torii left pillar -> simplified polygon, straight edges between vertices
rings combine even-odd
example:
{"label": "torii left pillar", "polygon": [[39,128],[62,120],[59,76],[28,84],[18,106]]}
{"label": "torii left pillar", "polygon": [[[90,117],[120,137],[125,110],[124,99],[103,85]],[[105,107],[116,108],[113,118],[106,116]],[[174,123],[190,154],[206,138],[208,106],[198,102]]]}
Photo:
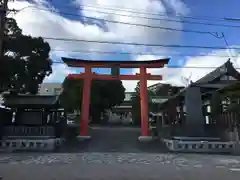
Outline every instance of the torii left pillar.
{"label": "torii left pillar", "polygon": [[90,139],[88,126],[89,122],[89,111],[90,103],[91,87],[92,75],[91,66],[85,66],[85,75],[83,88],[82,99],[81,111],[80,128],[80,136],[78,136],[82,139]]}
{"label": "torii left pillar", "polygon": [[147,70],[145,66],[140,66],[140,98],[141,116],[141,135],[139,138],[140,141],[151,141],[153,137],[149,136],[149,120],[148,103],[148,98],[147,81]]}

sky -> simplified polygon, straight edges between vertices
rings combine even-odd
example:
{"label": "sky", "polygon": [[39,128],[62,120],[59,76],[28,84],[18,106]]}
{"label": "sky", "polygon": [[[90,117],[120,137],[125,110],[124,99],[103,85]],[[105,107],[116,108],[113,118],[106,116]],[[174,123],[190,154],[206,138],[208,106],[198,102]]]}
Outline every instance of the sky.
{"label": "sky", "polygon": [[[93,0],[16,0],[8,3],[9,8],[20,10],[18,13],[8,15],[15,18],[20,28],[22,28],[24,34],[31,35],[35,37],[41,36],[43,37],[66,38],[98,41],[121,42],[129,42],[145,44],[157,44],[201,46],[214,46],[230,48],[232,49],[182,48],[176,48],[125,45],[102,44],[98,43],[74,42],[59,41],[46,39],[49,43],[51,47],[51,60],[60,62],[62,57],[70,57],[89,60],[147,61],[170,57],[169,67],[153,69],[148,69],[148,73],[163,75],[163,81],[148,81],[148,85],[160,82],[180,86],[186,86],[190,80],[195,81],[214,69],[202,67],[217,67],[221,65],[230,58],[236,68],[240,68],[240,21],[228,21],[224,18],[240,18],[239,9],[240,5],[240,1],[236,0],[231,0],[225,1],[221,0],[203,0],[199,1],[187,0]],[[81,73],[83,69],[71,68],[62,63],[53,63],[53,73],[45,79],[45,82],[62,82],[69,73]],[[122,81],[127,91],[133,91],[136,85],[137,81]],[[122,69],[121,74],[134,74],[138,72],[138,69]],[[94,69],[95,72],[106,74],[111,71],[108,69]],[[91,53],[85,51],[116,52],[115,54]],[[174,29],[170,30],[155,28],[149,28],[157,26]],[[227,43],[220,36],[224,33]],[[141,24],[145,25],[144,27],[132,25],[133,24]],[[124,23],[112,23],[108,21],[122,22]]]}

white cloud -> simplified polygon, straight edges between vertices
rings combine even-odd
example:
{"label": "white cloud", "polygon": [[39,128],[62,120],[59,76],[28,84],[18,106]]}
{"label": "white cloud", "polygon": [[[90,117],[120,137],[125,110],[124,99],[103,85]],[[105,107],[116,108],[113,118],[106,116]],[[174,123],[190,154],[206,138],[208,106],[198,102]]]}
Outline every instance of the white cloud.
{"label": "white cloud", "polygon": [[[32,7],[34,6],[26,1],[15,1],[9,3],[9,8],[24,9],[15,15],[15,18],[25,34],[29,34],[34,36],[57,37],[71,38],[76,39],[99,40],[131,42],[158,43],[159,41],[162,43],[171,43],[178,42],[181,36],[181,32],[168,31],[143,27],[106,22],[107,32],[96,25],[92,25],[84,24],[77,20],[70,20],[61,16],[57,13],[40,10]],[[106,5],[117,7],[139,9],[142,11],[154,13],[162,12],[166,12],[166,8],[171,5],[171,2],[167,3],[162,3],[162,1],[142,0],[135,0],[129,1],[125,0],[119,1],[101,0],[103,1],[91,0],[81,0],[81,5],[98,4],[103,6]],[[178,23],[163,21],[159,20],[155,21],[147,19],[137,18],[133,18],[125,16],[101,14],[105,19],[138,24],[155,25],[159,25],[163,27],[172,27],[180,29],[182,28],[182,24]],[[56,41],[48,40],[51,45],[52,49],[60,48],[68,51],[79,49],[89,49],[108,50],[116,46],[103,44],[91,43],[70,42]],[[146,51],[146,48],[142,47],[120,46],[125,51],[134,51],[141,52]],[[181,6],[172,7],[175,12],[182,11],[183,15],[185,12],[184,8],[185,4],[180,1],[182,0],[176,0]],[[130,12],[126,12],[123,10],[110,11],[114,13],[126,15],[145,16]],[[53,9],[45,0],[37,1],[37,7],[46,7]],[[93,11],[87,11],[87,7],[83,14],[87,16],[96,16],[96,12],[93,15]],[[106,10],[99,8],[97,10],[106,11]],[[153,53],[157,48],[152,48]]]}
{"label": "white cloud", "polygon": [[65,78],[68,74],[73,73],[73,74],[77,72],[75,69],[67,67],[65,64],[55,64],[53,67],[53,73],[48,77],[46,77],[44,81],[47,82],[58,82],[62,83]]}
{"label": "white cloud", "polygon": [[190,10],[185,4],[180,1],[176,0],[164,0],[166,3],[168,5],[174,10],[176,14],[184,15],[189,13],[190,11]]}
{"label": "white cloud", "polygon": [[[21,9],[24,7],[30,7],[24,9],[17,13],[14,17],[17,21],[18,25],[23,29],[23,34],[29,34],[33,36],[54,37],[59,37],[76,39],[99,40],[109,40],[118,38],[113,32],[104,32],[102,29],[95,25],[87,25],[83,24],[79,21],[70,20],[63,17],[56,13],[37,9],[32,7],[34,6],[28,2],[24,1],[14,1],[13,3],[9,3],[9,8]],[[85,44],[77,42],[67,42],[61,41],[47,40],[50,44],[52,49],[62,49],[66,51],[70,51],[79,47],[83,47],[87,49],[94,48],[91,44]],[[41,5],[43,2],[36,7],[43,8]],[[98,44],[94,45],[94,46],[98,47]]]}
{"label": "white cloud", "polygon": [[213,68],[207,68],[210,67],[218,67],[226,62],[230,57],[232,62],[235,68],[239,68],[240,66],[240,59],[239,52],[236,50],[231,51],[231,53],[233,57],[232,58],[229,56],[229,58],[225,57],[229,55],[229,52],[228,50],[217,50],[219,51],[214,51],[208,55],[212,55],[210,56],[192,57],[188,58],[187,62],[185,65],[185,67],[207,67],[205,68],[183,68],[181,72],[182,76],[187,77],[191,76],[191,80],[194,81],[198,80],[199,79],[210,72],[214,70]]}
{"label": "white cloud", "polygon": [[[9,8],[24,9],[15,15],[18,25],[23,29],[23,33],[32,35],[33,36],[60,37],[76,39],[97,40],[113,41],[132,42],[157,43],[178,43],[181,39],[181,32],[169,31],[164,30],[140,27],[124,25],[120,24],[106,23],[108,31],[106,31],[96,25],[90,25],[81,23],[81,21],[68,19],[61,16],[57,13],[40,10],[32,8],[23,8],[33,5],[26,1],[17,1],[9,2]],[[103,7],[109,6],[116,7],[120,7],[120,10],[111,11],[112,13],[128,15],[143,16],[147,16],[130,12],[122,11],[126,8],[153,13],[159,13],[157,12],[166,13],[169,7],[177,14],[185,14],[189,13],[189,10],[182,0],[161,0],[157,1],[151,0],[131,0],[133,1],[125,0],[118,1],[108,0],[77,0],[78,3],[82,5],[94,4],[98,4]],[[91,49],[108,51],[117,46],[92,43],[69,42],[48,40],[52,49],[63,49],[67,52],[52,52],[56,56],[76,56],[83,57],[78,53],[73,53],[69,51],[82,49],[87,50]],[[139,18],[131,18],[126,16],[112,15],[94,14],[86,9],[82,12],[87,16],[98,16],[110,20],[126,22],[138,24],[144,24],[154,26],[170,27],[179,29],[183,28],[181,23],[168,22],[159,20],[157,21]],[[45,80],[52,81],[63,79],[66,74],[72,70],[62,65],[57,64],[53,66],[54,73]],[[149,48],[142,47],[121,46],[125,51],[140,52],[149,51]],[[44,0],[36,0],[38,7],[45,6],[43,7],[53,8]],[[134,82],[123,82],[127,89],[132,91]],[[166,69],[161,69],[163,75],[169,77],[173,74]],[[167,49],[152,48],[151,52],[162,50],[160,51],[168,52]],[[105,11],[104,9],[98,8],[98,10]],[[155,58],[150,56],[147,58]],[[154,72],[159,70],[151,70]]]}
{"label": "white cloud", "polygon": [[[171,28],[182,29],[182,23],[174,23],[160,20],[156,21],[147,19],[137,18],[132,18],[128,16],[146,16],[146,15],[133,13],[133,11],[155,13],[166,13],[168,6],[177,14],[185,14],[189,13],[189,10],[185,4],[180,0],[161,1],[139,0],[134,0],[130,1],[126,0],[117,1],[109,0],[75,0],[81,5],[88,5],[99,4],[99,7],[106,7],[104,8],[113,7],[119,9],[114,11],[104,9],[106,10],[103,11],[107,12],[126,15],[127,16],[121,16],[112,14],[108,15],[100,13],[92,13],[92,11],[87,11],[90,9],[97,9],[93,8],[86,7],[83,13],[87,16],[99,17],[115,21],[119,21],[137,24],[144,24],[152,26],[173,27]],[[152,44],[160,42],[164,44],[178,43],[181,38],[181,33],[172,31],[163,31],[165,30],[147,28],[134,26],[126,26],[126,25],[107,23],[108,27],[111,32],[115,32],[120,38],[129,42],[139,42],[152,43]],[[136,52],[150,52],[154,53],[155,52],[167,53],[169,49],[163,48],[155,48],[135,47],[131,47],[131,51]],[[137,81],[122,81],[127,91],[133,91],[136,86]],[[134,60],[152,60],[157,59],[163,57],[157,57],[153,55],[145,55],[141,56],[137,56]],[[161,70],[161,74],[164,74],[164,79],[171,75],[170,70],[166,70],[165,68]],[[152,69],[147,71],[155,74],[159,74],[159,69]],[[148,81],[148,85],[152,85],[158,81]],[[137,69],[133,69],[133,75],[139,71]],[[158,16],[153,16],[147,15],[148,17],[156,17]],[[126,11],[122,11],[122,9],[126,9]]]}
{"label": "white cloud", "polygon": [[[150,0],[123,0],[119,1],[109,0],[75,0],[75,4],[83,5],[87,6],[84,9],[83,14],[87,16],[99,17],[110,20],[115,21],[125,22],[135,24],[142,24],[152,26],[170,27],[178,29],[182,29],[183,27],[182,23],[170,22],[162,20],[154,20],[139,18],[135,17],[145,17],[164,18],[164,16],[162,17],[146,14],[140,14],[141,12],[146,13],[150,13],[154,14],[163,13],[163,14],[167,12],[167,8],[171,6],[172,10],[176,13],[180,13],[184,14],[188,13],[186,5],[180,0],[175,0],[175,3],[171,1],[166,1],[162,0],[158,1]],[[121,40],[129,42],[137,42],[152,43],[152,44],[161,42],[162,43],[176,43],[180,41],[181,37],[181,32],[172,31],[168,31],[155,28],[151,28],[128,25],[118,24],[106,22],[107,27],[110,32],[114,32]],[[140,52],[149,51],[150,48],[142,47],[133,47],[127,46],[123,47],[127,52],[131,47],[131,51]],[[93,13],[93,11],[88,11],[91,10],[101,10],[101,11],[113,13],[114,14]],[[151,48],[151,53],[160,49],[158,48]],[[88,4],[89,5],[95,5],[94,8],[89,8]],[[109,7],[116,9],[114,10],[109,10]],[[119,14],[124,15],[126,16],[119,16]],[[175,6],[172,5],[175,4],[179,4]],[[133,18],[130,16],[136,16]]]}
{"label": "white cloud", "polygon": [[[165,67],[163,68],[151,68],[147,69],[147,73],[150,73],[154,75],[162,75],[163,80],[159,81],[148,81],[147,84],[149,86],[153,85],[153,84],[161,82],[164,83],[168,83],[170,79],[171,82],[169,83],[176,85],[182,85],[182,83],[177,81],[175,81],[175,77],[177,73],[181,71],[180,67],[178,70],[177,68],[173,69],[165,68]],[[163,58],[162,56],[146,55],[140,55],[136,57],[137,62],[138,61],[144,61],[155,60]],[[133,91],[136,86],[137,82],[138,81],[123,81],[123,83],[127,91]],[[133,74],[139,73],[139,69],[133,69],[132,75]]]}
{"label": "white cloud", "polygon": [[[204,56],[202,56],[188,57],[186,64],[181,68],[168,68],[154,69],[150,69],[149,68],[148,73],[160,75],[163,75],[163,81],[157,81],[153,82],[149,81],[147,85],[151,85],[157,82],[167,83],[178,86],[186,86],[187,82],[183,79],[186,78],[192,80],[193,82],[197,80],[214,70],[214,67],[218,67],[225,63],[230,57],[228,58],[226,57],[230,54],[228,50],[217,50],[219,51],[214,51],[208,55]],[[231,61],[233,64],[235,68],[240,68],[240,54],[237,50],[232,50],[231,52],[232,58],[231,56]],[[129,91],[133,91],[136,86],[136,82],[124,82],[125,87]],[[138,59],[136,60],[152,60],[157,59],[160,57],[152,56],[141,56],[136,58]],[[138,70],[135,70],[135,72],[138,72]],[[213,68],[208,68],[211,67]]]}

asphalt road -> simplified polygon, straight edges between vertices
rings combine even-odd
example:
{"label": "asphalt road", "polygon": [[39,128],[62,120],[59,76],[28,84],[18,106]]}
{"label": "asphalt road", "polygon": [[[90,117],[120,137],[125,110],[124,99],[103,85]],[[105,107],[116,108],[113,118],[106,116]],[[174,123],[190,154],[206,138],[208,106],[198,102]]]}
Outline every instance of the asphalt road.
{"label": "asphalt road", "polygon": [[76,142],[72,144],[67,144],[57,153],[0,153],[0,176],[4,180],[14,180],[18,179],[27,180],[71,180],[92,179],[96,180],[101,179],[118,180],[116,179],[145,180],[151,179],[164,180],[227,180],[237,180],[240,176],[240,157],[234,156],[184,154],[170,154],[166,149],[159,141],[148,143],[138,143],[137,138],[140,134],[140,130],[136,128],[91,128],[92,140],[87,143]]}
{"label": "asphalt road", "polygon": [[142,179],[146,180],[151,179],[188,180],[211,180],[215,179],[220,180],[237,180],[240,176],[240,157],[213,155],[179,154],[170,154],[166,153],[162,154],[138,153],[63,153],[57,154],[51,153],[53,154],[0,154],[0,176],[5,180],[14,180],[18,179],[29,180],[35,179],[36,180],[59,180],[102,179],[135,179],[137,180]]}

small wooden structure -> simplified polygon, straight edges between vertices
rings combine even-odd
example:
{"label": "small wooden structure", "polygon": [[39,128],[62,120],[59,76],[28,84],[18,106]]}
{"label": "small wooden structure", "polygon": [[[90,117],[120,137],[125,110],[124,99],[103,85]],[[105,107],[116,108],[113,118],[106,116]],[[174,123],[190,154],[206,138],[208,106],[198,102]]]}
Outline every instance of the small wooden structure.
{"label": "small wooden structure", "polygon": [[197,81],[191,84],[187,87],[171,97],[159,106],[162,116],[161,121],[158,122],[159,132],[160,136],[166,143],[169,149],[177,151],[192,152],[232,152],[236,145],[234,141],[230,138],[230,134],[232,134],[233,128],[236,124],[238,119],[235,113],[227,112],[224,107],[225,102],[222,98],[221,94],[224,89],[240,82],[240,74],[233,66],[230,60]]}
{"label": "small wooden structure", "polygon": [[2,140],[0,145],[5,148],[20,149],[28,149],[26,144],[31,144],[31,149],[37,149],[43,146],[51,146],[52,149],[54,144],[49,145],[48,141],[59,141],[63,134],[66,126],[66,118],[64,110],[60,108],[58,96],[51,96],[29,95],[11,95],[9,94],[4,96],[4,104],[7,109],[3,109],[5,114],[4,119],[1,115],[1,138]]}
{"label": "small wooden structure", "polygon": [[[226,121],[223,121],[224,112],[223,109],[223,102],[220,94],[222,89],[234,85],[240,81],[240,75],[236,69],[235,69],[230,61],[228,61],[216,69],[197,81],[191,84],[187,87],[171,97],[166,101],[164,103],[160,104],[159,108],[162,114],[163,124],[171,126],[172,135],[193,136],[209,136],[214,134],[211,127],[215,127],[215,131],[218,128],[221,132],[220,128],[226,127]],[[231,121],[228,121],[228,124],[231,124]],[[174,132],[173,128],[178,130]],[[177,131],[181,129],[183,131]]]}

